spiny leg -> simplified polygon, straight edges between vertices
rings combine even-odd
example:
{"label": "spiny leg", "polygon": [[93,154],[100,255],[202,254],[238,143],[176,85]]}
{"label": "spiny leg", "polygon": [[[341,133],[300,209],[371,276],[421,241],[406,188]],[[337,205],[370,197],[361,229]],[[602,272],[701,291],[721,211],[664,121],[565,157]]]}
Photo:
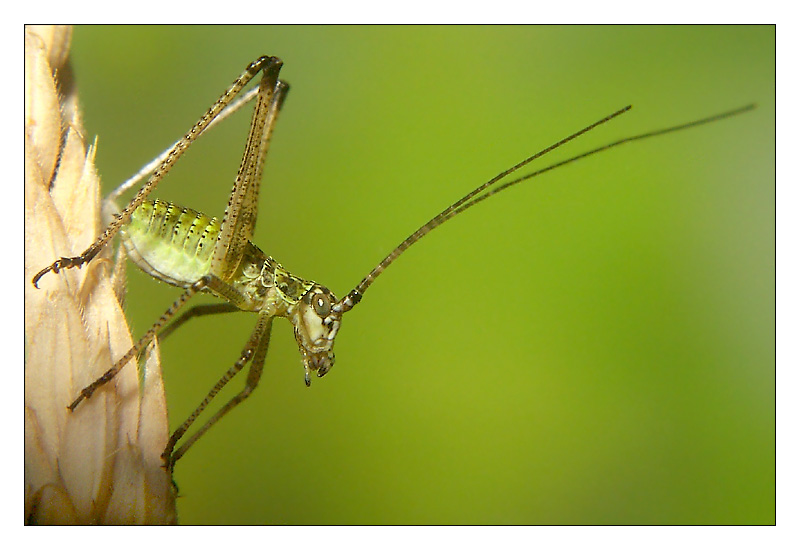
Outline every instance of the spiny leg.
{"label": "spiny leg", "polygon": [[[237,361],[214,386],[196,409],[172,435],[162,455],[166,470],[171,471],[176,461],[184,455],[187,451],[205,432],[233,408],[247,398],[257,385],[262,372],[268,348],[273,317],[262,314],[245,348]],[[248,361],[252,361],[244,389],[227,403],[196,432],[173,453],[176,444],[217,394],[244,366]]]}
{"label": "spiny leg", "polygon": [[166,338],[191,319],[195,317],[225,313],[229,313],[241,311],[236,305],[229,303],[220,303],[216,304],[205,304],[197,305],[192,307],[164,328],[158,335],[160,341],[163,342]]}
{"label": "spiny leg", "polygon": [[107,371],[101,376],[82,390],[80,394],[68,407],[71,412],[80,404],[82,400],[89,398],[96,390],[113,379],[123,367],[141,351],[153,338],[160,328],[166,324],[185,303],[195,294],[206,288],[209,277],[205,277],[189,287],[165,312],[159,319],[132,348]]}
{"label": "spiny leg", "polygon": [[258,199],[264,162],[269,148],[269,143],[280,109],[288,91],[288,85],[278,81],[278,67],[273,71],[264,71],[259,87],[259,95],[253,114],[244,153],[221,225],[211,264],[211,272],[224,281],[229,281],[240,262],[246,246],[253,233],[257,218]]}
{"label": "spiny leg", "polygon": [[[184,324],[193,318],[208,315],[224,313],[229,313],[241,311],[237,306],[227,303],[219,304],[205,304],[194,306],[184,313],[174,321],[167,325],[157,336],[161,344],[174,332]],[[143,347],[137,351],[137,362],[147,348]]]}
{"label": "spiny leg", "polygon": [[134,198],[112,221],[94,243],[93,243],[77,257],[63,257],[38,272],[31,281],[38,288],[38,280],[48,272],[58,273],[62,269],[80,267],[93,259],[114,236],[123,224],[128,222],[134,210],[138,208],[180,157],[204,130],[239,93],[256,74],[261,71],[277,74],[282,63],[278,58],[265,56],[251,63],[205,114],[198,120],[182,139],[178,141]]}

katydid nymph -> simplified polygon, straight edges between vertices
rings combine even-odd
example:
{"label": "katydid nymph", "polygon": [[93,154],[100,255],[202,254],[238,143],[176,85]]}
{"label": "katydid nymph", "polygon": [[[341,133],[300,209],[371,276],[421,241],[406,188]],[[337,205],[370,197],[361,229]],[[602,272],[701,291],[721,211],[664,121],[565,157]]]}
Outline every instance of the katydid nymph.
{"label": "katydid nymph", "polygon": [[[61,257],[33,277],[34,286],[46,273],[79,267],[91,261],[118,233],[130,259],[150,276],[183,289],[180,296],[125,355],[118,359],[103,375],[82,390],[69,406],[71,411],[109,381],[160,333],[168,332],[192,316],[241,310],[255,313],[258,320],[239,357],[188,418],[171,436],[162,456],[168,470],[219,419],[250,395],[259,382],[267,353],[273,318],[286,317],[292,324],[303,364],[305,385],[311,384],[311,375],[325,376],[335,364],[333,347],[344,314],[354,308],[377,277],[407,249],[439,225],[494,194],[546,172],[616,146],[720,120],[755,108],[751,105],[695,121],[622,139],[514,179],[508,177],[542,156],[630,110],[630,105],[610,114],[512,166],[453,203],[405,239],[384,258],[341,300],[323,285],[293,275],[251,242],[258,213],[259,187],[270,139],[289,86],[278,78],[283,62],[278,58],[265,56],[253,61],[237,79],[181,139],[153,163],[139,173],[151,175],[132,200],[114,218],[93,244],[77,257]],[[242,160],[222,221],[189,208],[147,198],[180,157],[202,133],[253,98],[256,103]],[[249,373],[243,390],[237,394],[176,449],[177,443],[222,388],[249,363]],[[203,291],[224,300],[220,304],[196,306],[168,325],[191,297]],[[245,93],[246,85],[260,74],[258,87]]]}

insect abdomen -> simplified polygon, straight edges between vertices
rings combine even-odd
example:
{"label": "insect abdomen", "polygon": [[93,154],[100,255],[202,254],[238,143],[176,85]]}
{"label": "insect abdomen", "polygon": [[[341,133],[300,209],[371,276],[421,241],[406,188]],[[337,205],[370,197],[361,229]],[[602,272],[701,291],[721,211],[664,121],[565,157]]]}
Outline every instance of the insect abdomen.
{"label": "insect abdomen", "polygon": [[214,249],[220,229],[219,221],[197,211],[159,200],[145,202],[133,212],[131,220],[120,229],[122,241],[132,261],[145,272],[156,278],[173,285],[187,287],[208,273]]}

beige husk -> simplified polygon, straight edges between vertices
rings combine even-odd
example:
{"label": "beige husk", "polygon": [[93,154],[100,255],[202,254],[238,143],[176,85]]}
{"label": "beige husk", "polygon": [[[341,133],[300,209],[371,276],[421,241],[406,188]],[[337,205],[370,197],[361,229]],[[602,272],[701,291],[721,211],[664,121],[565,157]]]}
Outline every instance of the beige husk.
{"label": "beige husk", "polygon": [[168,438],[167,415],[157,348],[147,355],[138,374],[135,362],[126,366],[116,378],[71,412],[66,407],[83,388],[106,370],[131,347],[131,339],[120,302],[124,293],[124,269],[115,269],[108,254],[81,268],[44,275],[37,290],[30,282],[35,273],[61,256],[76,256],[91,243],[100,232],[100,187],[93,163],[94,147],[87,147],[69,62],[70,27],[27,27],[25,31],[25,522],[31,524],[168,524],[177,521],[170,479],[161,465],[160,455]]}

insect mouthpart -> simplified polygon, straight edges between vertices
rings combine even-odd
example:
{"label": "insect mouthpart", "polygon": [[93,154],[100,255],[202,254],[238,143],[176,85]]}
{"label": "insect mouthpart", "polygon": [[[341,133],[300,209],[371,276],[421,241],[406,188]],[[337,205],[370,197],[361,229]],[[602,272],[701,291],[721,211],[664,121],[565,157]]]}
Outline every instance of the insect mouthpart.
{"label": "insect mouthpart", "polygon": [[329,340],[330,346],[329,350],[315,353],[305,349],[302,343],[298,340],[300,349],[303,359],[305,375],[304,379],[306,386],[311,386],[311,372],[316,371],[318,377],[324,376],[333,366],[335,362],[335,355],[332,349],[333,340]]}

